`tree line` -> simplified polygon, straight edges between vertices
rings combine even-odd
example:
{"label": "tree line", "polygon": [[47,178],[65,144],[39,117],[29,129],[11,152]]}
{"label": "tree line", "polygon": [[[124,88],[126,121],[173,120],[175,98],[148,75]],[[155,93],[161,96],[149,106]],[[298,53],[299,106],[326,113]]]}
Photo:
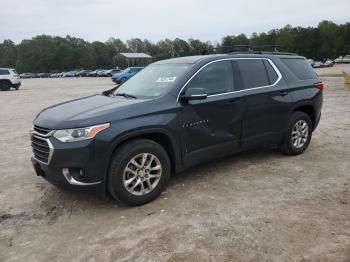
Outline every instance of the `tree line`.
{"label": "tree line", "polygon": [[177,38],[173,40],[167,39],[154,43],[146,39],[133,38],[125,42],[113,37],[105,42],[95,41],[91,43],[82,39],[70,36],[62,37],[43,35],[36,36],[29,40],[24,40],[17,44],[10,40],[4,40],[0,45],[0,67],[16,68],[18,72],[58,72],[79,69],[87,69],[125,67],[125,62],[115,58],[119,52],[142,52],[151,55],[154,61],[175,57],[197,55],[206,49],[218,48],[208,53],[221,53],[220,47],[236,45],[279,45],[279,51],[296,53],[314,59],[336,58],[337,56],[350,54],[350,23],[336,24],[330,21],[322,21],[315,27],[293,27],[288,25],[280,29],[273,29],[266,33],[254,33],[249,37],[244,34],[224,36],[219,43],[195,39],[184,40]]}

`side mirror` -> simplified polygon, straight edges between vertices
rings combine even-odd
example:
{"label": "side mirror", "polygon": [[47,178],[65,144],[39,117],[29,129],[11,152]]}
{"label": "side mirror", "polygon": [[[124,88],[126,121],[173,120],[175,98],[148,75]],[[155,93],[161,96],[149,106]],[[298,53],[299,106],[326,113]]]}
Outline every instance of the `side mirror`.
{"label": "side mirror", "polygon": [[203,100],[207,98],[207,92],[205,88],[188,88],[185,92],[181,97],[182,100],[186,102],[192,100]]}

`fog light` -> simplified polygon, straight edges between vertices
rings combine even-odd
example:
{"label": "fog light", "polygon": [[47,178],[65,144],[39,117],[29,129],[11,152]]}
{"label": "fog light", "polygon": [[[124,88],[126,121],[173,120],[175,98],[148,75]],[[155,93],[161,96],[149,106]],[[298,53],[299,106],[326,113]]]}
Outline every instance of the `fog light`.
{"label": "fog light", "polygon": [[65,177],[69,184],[83,186],[89,185],[93,185],[101,183],[101,181],[95,182],[82,182],[87,179],[86,178],[83,173],[82,169],[78,168],[63,168],[62,171],[63,176]]}

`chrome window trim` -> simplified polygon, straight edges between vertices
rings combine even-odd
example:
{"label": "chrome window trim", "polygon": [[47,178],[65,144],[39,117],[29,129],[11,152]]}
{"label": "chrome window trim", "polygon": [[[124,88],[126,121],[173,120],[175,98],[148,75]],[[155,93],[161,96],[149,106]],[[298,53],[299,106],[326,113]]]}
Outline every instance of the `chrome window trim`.
{"label": "chrome window trim", "polygon": [[183,90],[194,77],[203,69],[210,64],[222,61],[239,60],[267,60],[270,64],[278,76],[278,78],[273,84],[265,86],[261,86],[257,87],[234,91],[217,94],[209,95],[208,94],[208,98],[211,97],[219,96],[228,94],[244,92],[246,91],[264,88],[271,87],[272,87],[278,84],[282,78],[282,74],[281,73],[275,64],[268,58],[223,58],[225,59],[220,59],[212,61],[208,63],[207,63],[197,70],[183,86],[179,92],[177,98],[177,102],[179,102],[179,99],[181,94]]}
{"label": "chrome window trim", "polygon": [[53,145],[52,144],[49,139],[44,138],[37,135],[36,135],[33,131],[32,136],[36,138],[47,142],[50,150],[49,149],[49,154],[47,163],[40,160],[36,158],[35,157],[34,150],[33,153],[33,158],[37,161],[45,165],[48,165],[50,162],[53,155],[54,149]]}

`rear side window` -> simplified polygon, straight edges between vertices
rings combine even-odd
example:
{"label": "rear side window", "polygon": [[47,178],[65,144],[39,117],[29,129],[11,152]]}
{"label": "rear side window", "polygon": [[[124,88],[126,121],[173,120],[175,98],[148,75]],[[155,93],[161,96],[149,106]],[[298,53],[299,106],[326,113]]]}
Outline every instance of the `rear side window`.
{"label": "rear side window", "polygon": [[215,62],[206,66],[196,75],[192,79],[188,84],[186,88],[205,88],[208,95],[211,95],[223,93],[230,92],[234,90],[234,85],[232,67],[230,61],[222,61],[218,62]]}
{"label": "rear side window", "polygon": [[259,59],[240,59],[235,61],[238,65],[240,72],[243,84],[243,86],[239,89],[246,89],[258,87],[267,86],[269,85],[269,81],[263,60]]}
{"label": "rear side window", "polygon": [[10,74],[8,70],[4,69],[0,69],[0,75],[9,75]]}
{"label": "rear side window", "polygon": [[281,58],[281,61],[293,72],[295,76],[301,80],[312,79],[318,78],[316,74],[310,65],[305,59],[291,58]]}
{"label": "rear side window", "polygon": [[276,72],[273,68],[271,64],[266,60],[264,60],[264,62],[270,85],[274,84],[277,81],[278,77],[278,76]]}

